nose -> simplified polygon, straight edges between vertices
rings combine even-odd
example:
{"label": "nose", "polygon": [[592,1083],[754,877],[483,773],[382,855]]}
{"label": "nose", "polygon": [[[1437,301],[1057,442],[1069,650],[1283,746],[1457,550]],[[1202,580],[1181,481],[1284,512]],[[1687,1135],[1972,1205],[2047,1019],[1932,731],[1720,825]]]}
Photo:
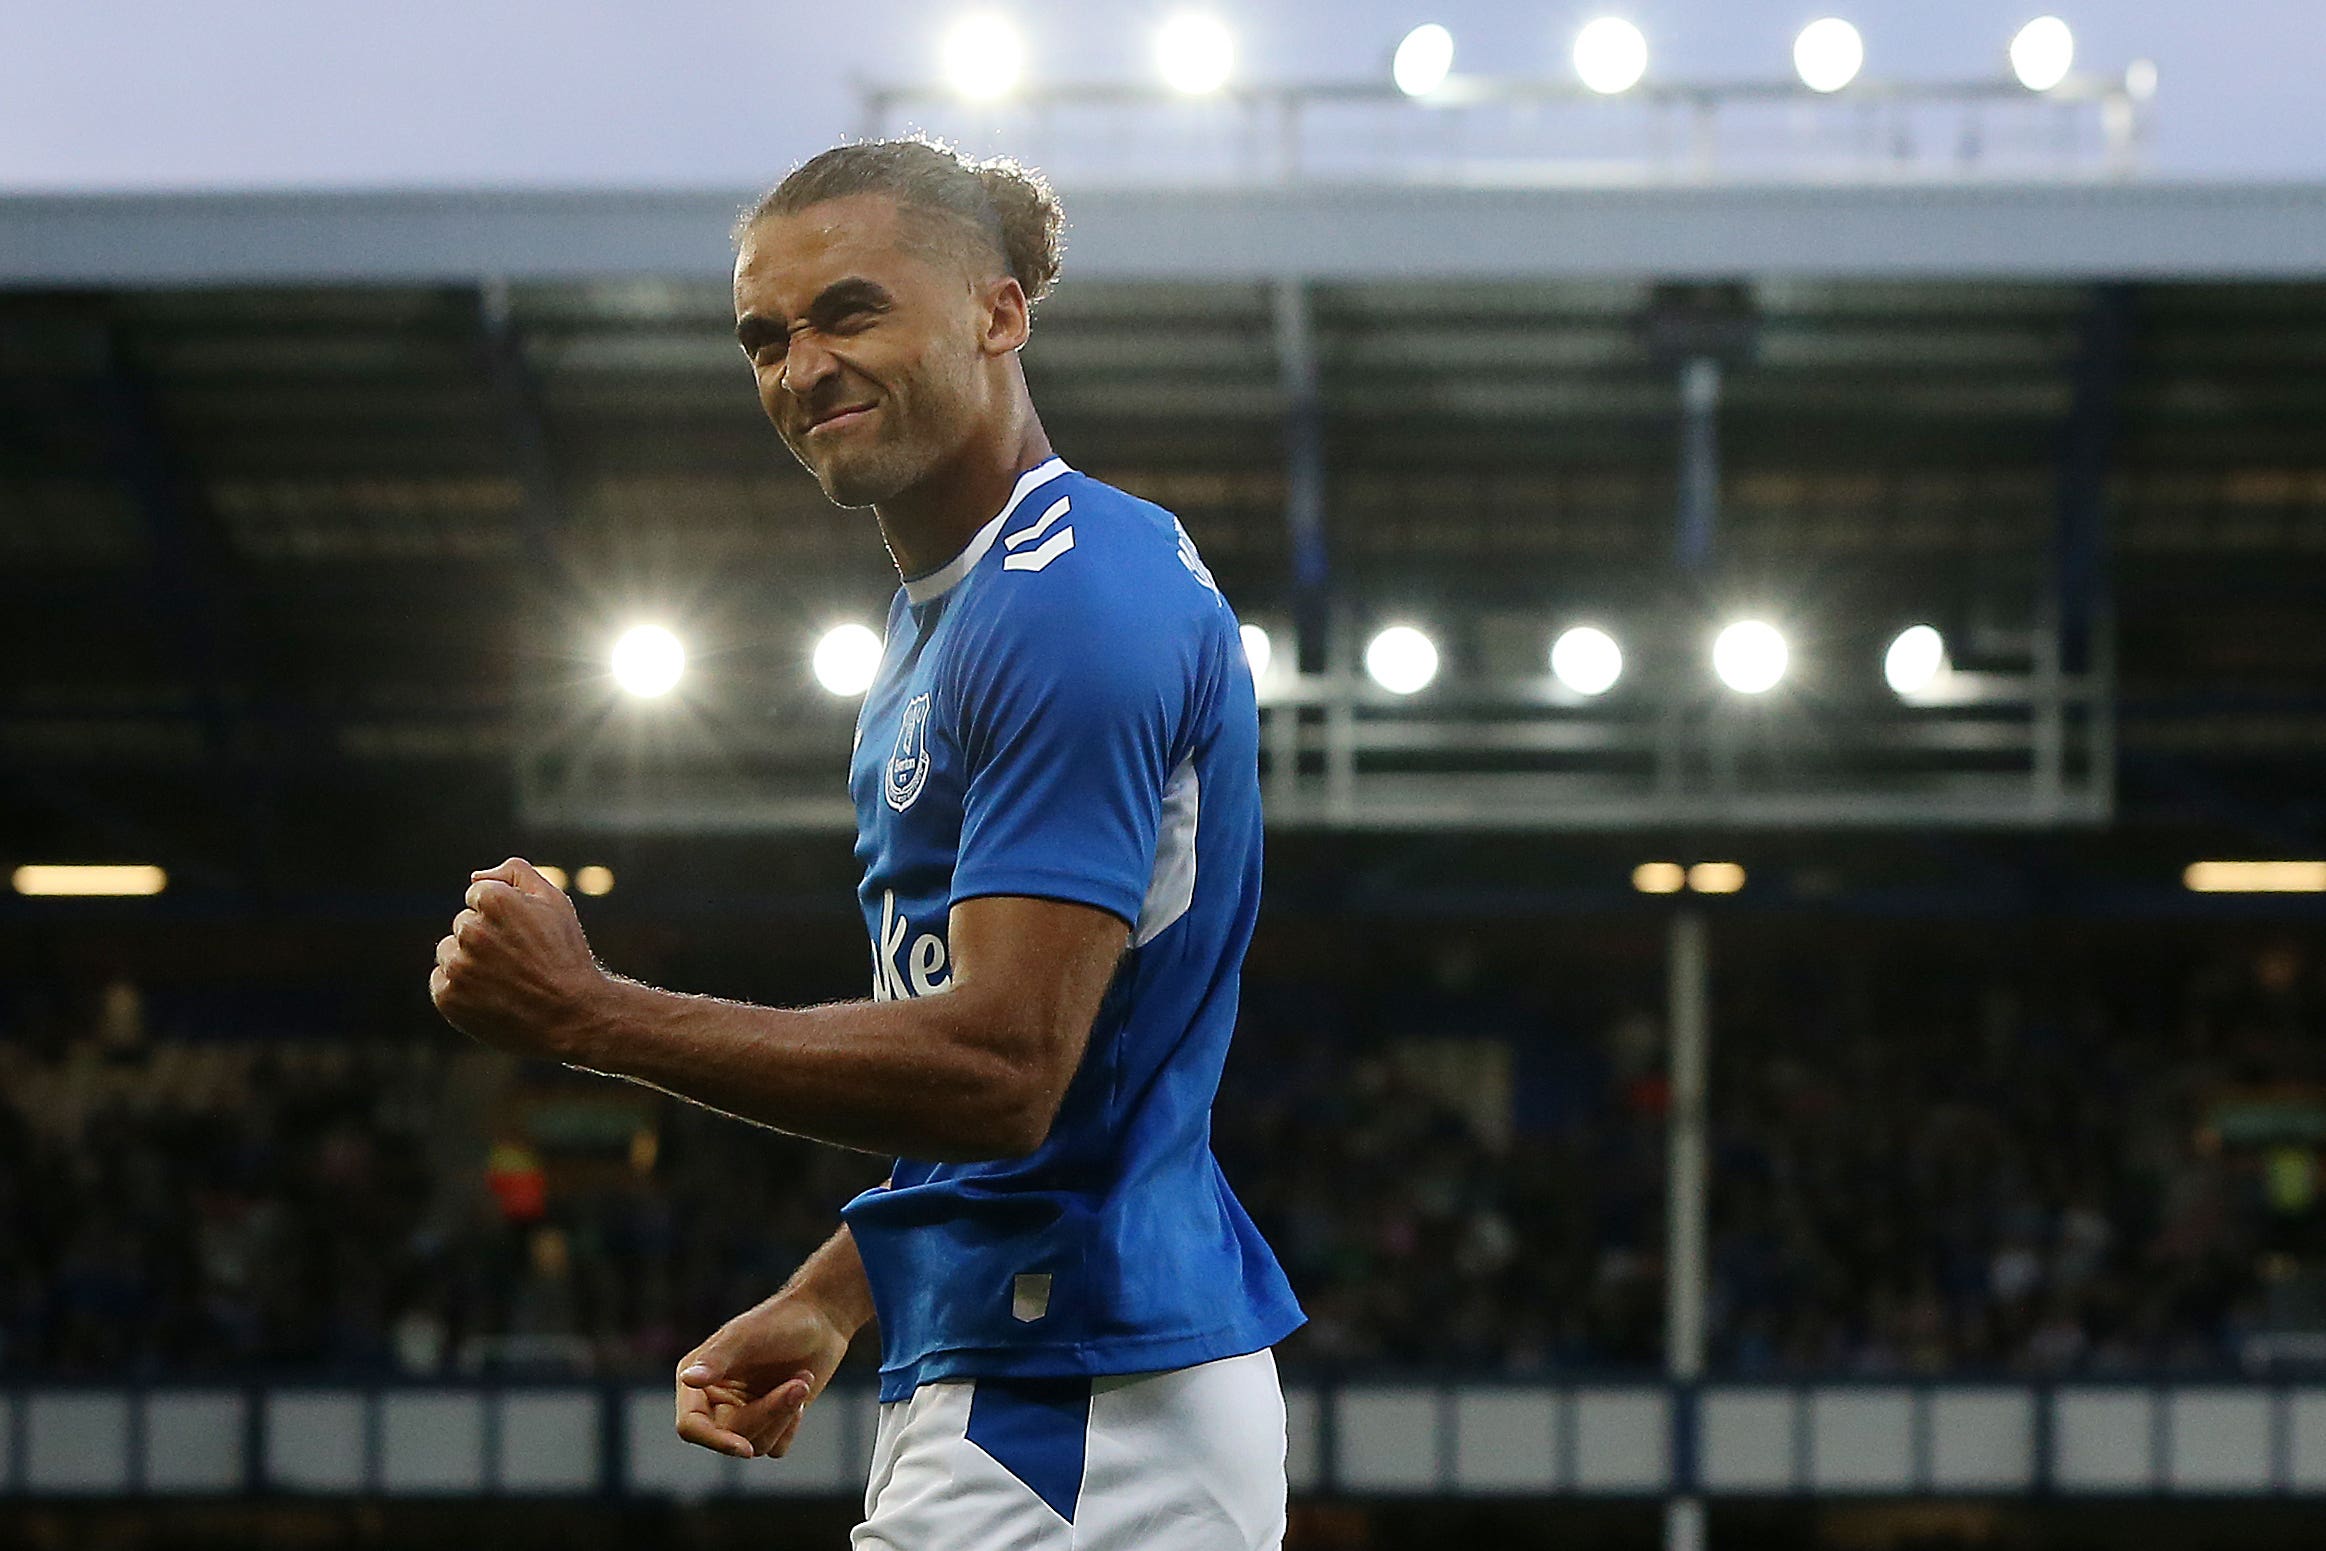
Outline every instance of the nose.
{"label": "nose", "polygon": [[784,391],[797,398],[805,399],[811,396],[818,385],[837,371],[837,360],[810,335],[804,333],[790,342],[779,380]]}

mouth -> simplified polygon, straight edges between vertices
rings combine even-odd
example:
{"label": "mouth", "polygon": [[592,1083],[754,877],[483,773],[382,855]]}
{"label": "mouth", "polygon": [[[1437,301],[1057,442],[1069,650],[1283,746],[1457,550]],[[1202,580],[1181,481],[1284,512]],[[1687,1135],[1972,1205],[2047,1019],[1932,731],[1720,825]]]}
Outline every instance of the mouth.
{"label": "mouth", "polygon": [[803,434],[810,437],[861,422],[874,412],[875,405],[868,404],[843,407],[827,413],[809,423]]}

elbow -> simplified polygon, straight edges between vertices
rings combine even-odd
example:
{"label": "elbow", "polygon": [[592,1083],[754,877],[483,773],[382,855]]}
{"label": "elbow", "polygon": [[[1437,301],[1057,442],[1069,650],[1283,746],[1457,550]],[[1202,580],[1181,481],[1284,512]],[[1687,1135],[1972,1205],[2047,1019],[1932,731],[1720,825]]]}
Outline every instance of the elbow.
{"label": "elbow", "polygon": [[973,1130],[973,1134],[964,1138],[974,1153],[957,1161],[969,1162],[1002,1161],[1025,1157],[1039,1150],[1047,1140],[1055,1122],[1057,1102],[1003,1101],[995,1103]]}
{"label": "elbow", "polygon": [[929,1139],[943,1150],[920,1154],[935,1161],[965,1163],[1002,1161],[1030,1156],[1048,1141],[1081,1058],[1083,1040],[1028,1026],[1007,1009],[974,1009],[957,991],[941,1000],[966,1016],[947,1045],[950,1095],[942,1136]]}
{"label": "elbow", "polygon": [[1011,1114],[1004,1141],[1010,1150],[1003,1156],[1020,1157],[1030,1155],[1046,1144],[1054,1128],[1063,1098],[1063,1089],[1044,1084],[1035,1094],[1019,1103]]}
{"label": "elbow", "polygon": [[954,1135],[948,1138],[944,1156],[936,1161],[963,1163],[1006,1161],[1031,1155],[1043,1146],[1054,1127],[1063,1093],[1052,1084],[1018,1073],[1008,1080],[996,1080],[960,1109]]}

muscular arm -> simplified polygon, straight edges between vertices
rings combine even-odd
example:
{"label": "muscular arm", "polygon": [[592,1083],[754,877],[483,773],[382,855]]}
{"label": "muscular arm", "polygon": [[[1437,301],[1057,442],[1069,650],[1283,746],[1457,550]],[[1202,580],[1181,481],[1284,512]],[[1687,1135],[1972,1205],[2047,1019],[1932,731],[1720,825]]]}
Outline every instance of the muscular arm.
{"label": "muscular arm", "polygon": [[653,1086],[738,1117],[809,1138],[869,1151],[948,1162],[1023,1155],[1046,1137],[1129,936],[1122,920],[1092,906],[1000,895],[965,901],[951,910],[948,932],[952,982],[941,995],[784,1010],[662,990],[598,970],[563,895],[514,858],[472,887],[470,909],[440,947],[434,994],[449,1018],[481,1039]]}
{"label": "muscular arm", "polygon": [[[1040,1145],[1084,1049],[1092,1020],[1128,938],[1123,922],[1101,910],[1028,898],[996,897],[967,901],[950,912],[952,983],[944,993],[919,999],[845,1004],[791,1011],[670,993],[616,978],[605,988],[602,1012],[576,1020],[568,1060],[662,1088],[748,1119],[835,1143],[935,1159],[1017,1155]],[[677,1432],[682,1439],[737,1457],[784,1454],[857,1333],[875,1317],[869,1282],[850,1230],[843,1225],[772,1298],[738,1315],[680,1362],[675,1388]]]}

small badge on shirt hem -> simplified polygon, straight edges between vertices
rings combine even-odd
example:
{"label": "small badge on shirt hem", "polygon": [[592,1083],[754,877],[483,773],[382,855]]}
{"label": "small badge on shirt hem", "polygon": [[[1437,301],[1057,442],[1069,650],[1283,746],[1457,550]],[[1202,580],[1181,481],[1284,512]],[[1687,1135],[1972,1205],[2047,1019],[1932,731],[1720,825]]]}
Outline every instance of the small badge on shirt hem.
{"label": "small badge on shirt hem", "polygon": [[1028,1273],[1016,1275],[1013,1282],[1012,1314],[1017,1321],[1030,1323],[1046,1316],[1051,1295],[1053,1276],[1048,1273]]}

